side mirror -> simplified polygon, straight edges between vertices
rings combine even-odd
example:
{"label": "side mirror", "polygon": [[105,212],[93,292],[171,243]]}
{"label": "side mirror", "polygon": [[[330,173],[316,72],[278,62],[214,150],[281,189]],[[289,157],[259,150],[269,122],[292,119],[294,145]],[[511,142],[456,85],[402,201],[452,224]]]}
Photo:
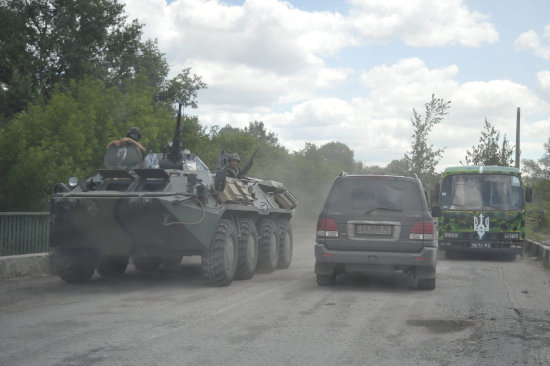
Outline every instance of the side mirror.
{"label": "side mirror", "polygon": [[442,215],[442,211],[440,207],[437,206],[432,208],[432,217],[440,217]]}
{"label": "side mirror", "polygon": [[526,187],[525,190],[525,201],[527,202],[531,202],[532,200],[532,187]]}

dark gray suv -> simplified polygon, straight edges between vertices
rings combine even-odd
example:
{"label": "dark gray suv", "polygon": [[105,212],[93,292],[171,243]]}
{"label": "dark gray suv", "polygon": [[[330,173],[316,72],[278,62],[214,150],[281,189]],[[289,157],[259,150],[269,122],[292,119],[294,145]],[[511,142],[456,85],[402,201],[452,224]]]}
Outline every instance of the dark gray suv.
{"label": "dark gray suv", "polygon": [[416,276],[418,289],[435,289],[437,254],[438,250],[437,236],[423,186],[418,177],[367,175],[351,175],[341,174],[334,181],[317,223],[315,254],[316,258],[315,271],[318,285],[331,285],[335,283],[337,274],[354,272],[379,273],[393,273],[397,271],[403,271]]}

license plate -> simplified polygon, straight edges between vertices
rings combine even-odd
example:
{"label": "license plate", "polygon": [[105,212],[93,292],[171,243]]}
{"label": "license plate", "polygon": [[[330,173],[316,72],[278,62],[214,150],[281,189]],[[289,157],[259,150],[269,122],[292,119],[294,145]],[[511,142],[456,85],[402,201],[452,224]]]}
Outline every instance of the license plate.
{"label": "license plate", "polygon": [[485,248],[483,249],[491,248],[491,244],[489,243],[471,243],[471,248]]}
{"label": "license plate", "polygon": [[356,233],[358,234],[375,235],[391,235],[392,230],[392,226],[386,225],[373,225],[363,224],[359,224],[357,225],[356,226]]}

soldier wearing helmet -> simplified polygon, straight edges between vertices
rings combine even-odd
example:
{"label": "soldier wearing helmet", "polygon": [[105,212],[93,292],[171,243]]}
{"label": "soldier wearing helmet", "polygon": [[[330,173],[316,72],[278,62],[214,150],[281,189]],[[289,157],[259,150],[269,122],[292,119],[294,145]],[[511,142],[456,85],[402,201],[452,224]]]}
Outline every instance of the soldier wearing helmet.
{"label": "soldier wearing helmet", "polygon": [[136,141],[140,141],[139,140],[141,137],[141,133],[139,128],[137,127],[131,127],[127,132],[126,137],[131,138]]}
{"label": "soldier wearing helmet", "polygon": [[132,144],[136,146],[139,150],[144,158],[148,151],[138,142],[141,137],[141,133],[139,127],[132,127],[128,129],[126,136],[118,140],[114,140],[110,142],[107,146],[107,150],[113,145],[120,148],[126,144]]}
{"label": "soldier wearing helmet", "polygon": [[231,153],[233,154],[229,154],[228,161],[228,162],[225,168],[226,174],[229,177],[238,178],[242,178],[242,175],[240,167],[239,168],[240,159],[239,155],[236,153]]}

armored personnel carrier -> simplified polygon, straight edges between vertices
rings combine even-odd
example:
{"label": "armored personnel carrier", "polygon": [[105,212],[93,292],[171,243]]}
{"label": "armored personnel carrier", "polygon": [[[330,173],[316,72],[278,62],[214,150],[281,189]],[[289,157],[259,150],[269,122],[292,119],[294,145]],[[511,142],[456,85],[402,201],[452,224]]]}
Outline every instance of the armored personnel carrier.
{"label": "armored personnel carrier", "polygon": [[54,261],[59,275],[65,282],[76,283],[89,281],[96,270],[102,276],[115,276],[123,274],[131,260],[137,270],[147,273],[156,271],[161,267],[179,266],[183,256],[200,255],[204,277],[214,286],[227,286],[235,279],[250,279],[258,269],[264,272],[289,267],[292,259],[293,243],[291,221],[297,201],[281,182],[246,177],[232,178],[226,176],[223,166],[227,158],[224,150],[220,151],[217,170],[212,173],[196,154],[182,149],[181,132],[181,108],[180,104],[174,136],[171,145],[165,152],[143,155],[138,147],[129,142],[118,147],[113,143],[104,154],[104,169],[97,169],[97,174],[79,183],[74,177],[67,183],[55,183],[50,201],[50,244],[54,249]]}

